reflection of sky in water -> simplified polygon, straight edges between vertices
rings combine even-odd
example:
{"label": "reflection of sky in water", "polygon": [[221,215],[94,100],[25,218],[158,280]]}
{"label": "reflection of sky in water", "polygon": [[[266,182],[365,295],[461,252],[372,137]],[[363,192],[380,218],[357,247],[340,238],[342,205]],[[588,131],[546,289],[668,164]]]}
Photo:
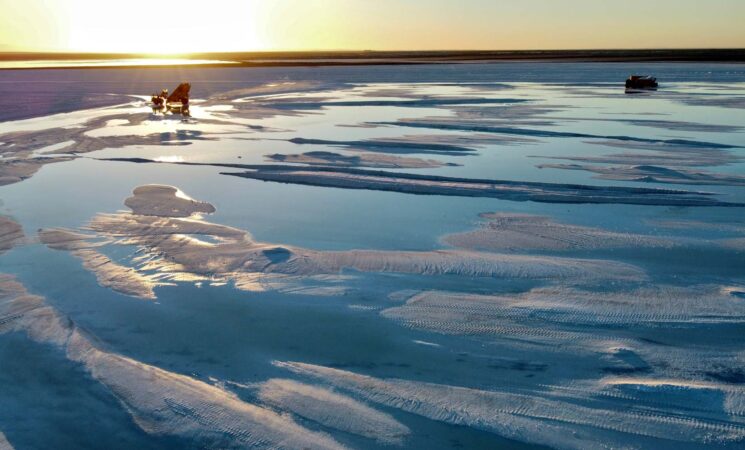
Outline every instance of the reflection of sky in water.
{"label": "reflection of sky in water", "polygon": [[[610,213],[618,219],[615,225],[623,229],[626,218],[612,211],[647,209],[638,207],[608,205],[584,207],[505,202],[500,200],[417,196],[367,191],[355,191],[259,182],[217,175],[221,171],[235,171],[239,169],[77,161],[48,166],[26,182],[6,187],[6,210],[26,211],[35,228],[59,225],[56,218],[63,217],[67,226],[80,225],[98,211],[114,211],[122,208],[121,200],[138,184],[161,183],[176,185],[192,197],[212,202],[218,209],[214,219],[249,230],[262,240],[326,248],[433,248],[443,232],[469,228],[479,212],[501,209],[535,211],[571,211],[575,219]],[[86,155],[92,157],[141,157],[166,162],[198,162],[254,164],[264,162],[263,155],[277,153],[290,154],[321,150],[350,155],[359,154],[346,148],[317,145],[297,145],[284,141],[295,137],[343,141],[421,135],[453,135],[468,137],[470,132],[385,126],[370,128],[342,126],[362,123],[455,116],[447,107],[337,106],[311,111],[308,115],[286,116],[246,121],[272,129],[264,131],[230,123],[231,105],[213,105],[194,112],[194,121],[184,122],[173,116],[155,116],[139,125],[131,125],[118,121],[86,133],[93,136],[116,136],[199,131],[216,141],[193,141],[187,146],[162,146],[144,145],[99,151]],[[665,90],[642,97],[625,95],[617,86],[566,87],[517,82],[512,89],[499,89],[489,94],[496,98],[522,98],[531,100],[531,105],[554,107],[558,110],[526,118],[555,121],[554,126],[519,125],[515,127],[577,132],[603,136],[632,136],[653,139],[697,139],[721,143],[742,144],[743,132],[697,133],[620,123],[612,119],[655,119],[735,126],[745,122],[745,113],[742,109],[690,106],[668,98]],[[537,164],[562,161],[531,156],[576,156],[620,153],[628,150],[597,145],[584,138],[537,138],[531,143],[479,144],[477,153],[452,156],[420,155],[463,166],[422,169],[401,169],[409,172],[468,177],[608,185],[648,186],[640,183],[600,180],[587,172],[535,168]],[[281,94],[295,98],[331,97],[347,101],[374,99],[364,93],[411,88],[406,85],[373,85],[329,92]],[[415,95],[459,95],[473,93],[475,89],[424,84],[411,87]],[[47,191],[51,208],[23,205],[24,198]],[[728,193],[742,200],[742,189],[723,186],[695,186],[690,189]],[[726,167],[706,168],[736,173],[743,167],[742,163]],[[685,85],[674,85],[675,95],[688,92]],[[714,91],[710,84],[692,90],[708,93]],[[225,124],[199,122],[199,117],[220,120]],[[650,212],[664,213],[665,208],[649,208]],[[66,183],[74,173],[78,182]],[[106,190],[97,188],[105,180]],[[72,121],[62,115],[61,123]],[[72,204],[64,198],[79,199]]]}
{"label": "reflection of sky in water", "polygon": [[[319,145],[297,145],[286,141],[295,137],[341,141],[421,135],[469,137],[470,132],[388,126],[369,128],[348,125],[434,117],[455,119],[448,107],[340,106],[308,110],[306,115],[230,121],[236,105],[201,106],[193,105],[194,120],[182,122],[178,117],[151,116],[137,126],[118,118],[87,134],[100,137],[192,132],[213,140],[191,140],[188,146],[137,145],[94,152],[72,161],[47,165],[30,179],[0,188],[3,202],[0,211],[22,223],[29,237],[39,228],[80,227],[98,213],[126,210],[122,202],[136,186],[153,183],[177,186],[188,197],[212,203],[218,211],[206,220],[245,229],[258,241],[328,250],[364,248],[375,249],[425,250],[442,248],[441,235],[471,229],[479,223],[478,213],[490,211],[522,212],[546,215],[575,224],[622,231],[710,238],[733,236],[730,230],[661,229],[655,221],[702,220],[712,222],[743,221],[741,208],[687,208],[617,205],[546,204],[479,198],[405,195],[400,193],[326,188],[265,182],[219,175],[240,169],[169,164],[175,162],[254,164],[264,162],[263,154],[287,154],[321,150],[354,155],[348,148]],[[494,288],[517,291],[531,287],[529,281],[468,279],[349,273],[348,295],[321,299],[274,292],[244,293],[229,287],[197,286],[190,282],[156,289],[159,303],[133,301],[100,286],[72,255],[33,244],[14,250],[0,259],[0,272],[17,274],[32,292],[49,296],[49,302],[120,353],[181,373],[251,383],[287,374],[268,364],[271,359],[350,365],[353,371],[440,383],[492,386],[496,371],[486,368],[495,350],[469,339],[416,332],[377,317],[377,310],[391,305],[386,294],[397,289],[428,289],[484,291]],[[648,95],[629,96],[615,85],[565,86],[515,82],[510,89],[490,90],[489,97],[528,99],[533,104],[558,110],[525,118],[552,121],[553,125],[510,123],[510,118],[498,126],[654,139],[686,139],[737,145],[745,144],[744,132],[699,132],[639,126],[623,121],[630,119],[658,120],[739,126],[745,123],[745,109],[687,105],[684,100],[694,95],[745,96],[745,85],[671,83]],[[562,161],[530,156],[597,156],[638,150],[601,146],[586,138],[538,137],[531,143],[479,144],[475,153],[461,155],[405,155],[462,164],[457,167],[400,170],[407,172],[454,176],[587,184],[690,189],[723,193],[730,200],[745,201],[743,187],[662,185],[600,180],[585,172],[535,168],[536,164]],[[414,95],[484,96],[484,85],[472,88],[429,84],[379,84],[328,91],[261,96],[257,98],[291,98],[306,101],[330,97],[339,100],[393,99],[391,89]],[[395,413],[391,414],[422,431],[409,442],[423,448],[446,448],[453,435],[467,448],[524,448],[487,434]],[[91,118],[124,113],[150,114],[142,103],[110,109],[100,109],[0,124],[0,132],[30,130],[76,125]],[[698,260],[710,266],[707,281],[736,270],[738,261],[723,261],[714,249],[701,249],[698,253],[680,254],[682,264]],[[132,246],[106,246],[100,251],[125,265],[138,256]],[[652,279],[674,280],[677,274],[649,250]],[[155,164],[96,161],[105,157],[142,157],[164,162]],[[705,170],[743,174],[744,163]],[[639,256],[617,252],[614,257],[640,264]],[[208,246],[217,243],[211,236],[193,235]],[[524,357],[511,348],[499,357]],[[0,354],[18,358],[17,353],[0,348]],[[467,105],[473,110],[494,105]],[[731,152],[745,156],[742,148]],[[420,344],[429,341],[443,347]],[[135,432],[129,441],[141,439]]]}

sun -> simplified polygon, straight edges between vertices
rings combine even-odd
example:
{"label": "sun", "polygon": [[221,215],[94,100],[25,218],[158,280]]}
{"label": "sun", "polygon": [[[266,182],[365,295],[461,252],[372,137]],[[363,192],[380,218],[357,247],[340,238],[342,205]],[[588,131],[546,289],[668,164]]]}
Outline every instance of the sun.
{"label": "sun", "polygon": [[67,11],[69,18],[69,28],[66,47],[71,51],[113,53],[176,54],[261,50],[268,46],[258,34],[257,20],[261,3],[248,0],[212,0],[213,7],[205,6],[204,0],[129,0],[125,2],[105,2],[98,0],[79,0],[72,3]]}

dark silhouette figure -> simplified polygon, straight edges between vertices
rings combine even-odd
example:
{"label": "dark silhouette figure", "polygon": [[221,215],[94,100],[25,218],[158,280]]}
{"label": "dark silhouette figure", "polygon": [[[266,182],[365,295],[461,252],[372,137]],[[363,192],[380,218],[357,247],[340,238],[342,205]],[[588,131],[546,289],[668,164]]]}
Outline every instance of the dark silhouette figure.
{"label": "dark silhouette figure", "polygon": [[626,81],[626,89],[655,89],[658,87],[657,78],[649,76],[631,75]]}

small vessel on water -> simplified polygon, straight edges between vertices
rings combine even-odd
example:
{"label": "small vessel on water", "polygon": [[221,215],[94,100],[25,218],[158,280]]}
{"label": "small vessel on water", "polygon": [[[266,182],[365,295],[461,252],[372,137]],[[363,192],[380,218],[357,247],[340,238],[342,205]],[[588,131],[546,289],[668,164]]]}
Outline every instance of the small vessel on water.
{"label": "small vessel on water", "polygon": [[154,112],[161,111],[176,113],[179,113],[185,116],[189,116],[189,103],[190,83],[186,82],[182,82],[169,96],[168,90],[164,89],[158,94],[153,94],[151,98],[151,105],[154,111]]}
{"label": "small vessel on water", "polygon": [[626,81],[626,89],[654,89],[658,88],[658,83],[656,78],[654,77],[643,75],[631,75]]}

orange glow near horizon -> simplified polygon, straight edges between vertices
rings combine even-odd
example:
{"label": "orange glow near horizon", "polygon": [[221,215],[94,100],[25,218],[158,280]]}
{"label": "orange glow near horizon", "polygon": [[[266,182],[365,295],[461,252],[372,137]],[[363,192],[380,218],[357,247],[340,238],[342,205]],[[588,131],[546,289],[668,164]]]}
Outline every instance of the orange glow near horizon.
{"label": "orange glow near horizon", "polygon": [[711,0],[703,4],[698,0],[626,0],[622,2],[591,0],[155,0],[130,0],[115,2],[95,0],[0,0],[0,51],[50,51],[153,54],[162,55],[220,52],[289,50],[401,50],[655,48],[688,48],[745,47],[745,28],[741,24],[745,13],[745,0]]}

